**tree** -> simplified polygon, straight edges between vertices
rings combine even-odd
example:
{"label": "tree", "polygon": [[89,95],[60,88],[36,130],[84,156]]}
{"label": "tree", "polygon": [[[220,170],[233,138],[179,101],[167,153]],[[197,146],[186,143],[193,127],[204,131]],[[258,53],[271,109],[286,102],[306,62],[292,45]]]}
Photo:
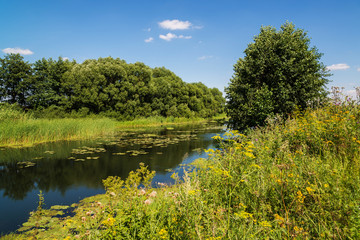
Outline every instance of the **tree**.
{"label": "tree", "polygon": [[59,105],[62,98],[63,90],[62,85],[63,79],[63,75],[73,67],[77,63],[64,60],[60,56],[57,61],[50,58],[48,60],[44,58],[35,62],[33,65],[34,75],[30,88],[31,94],[28,99],[28,101],[31,107],[36,109],[37,108],[42,107],[46,108],[52,105]]}
{"label": "tree", "polygon": [[261,125],[265,123],[266,118],[270,115],[278,114],[285,116],[290,113],[297,107],[304,109],[309,106],[309,103],[318,99],[322,99],[326,97],[325,84],[329,81],[325,78],[330,76],[323,63],[319,62],[322,54],[318,52],[317,47],[310,47],[310,41],[303,29],[296,29],[293,24],[288,22],[281,26],[281,30],[278,31],[274,28],[269,26],[261,28],[259,35],[255,36],[253,43],[250,43],[245,51],[245,57],[238,60],[234,67],[234,73],[229,85],[225,90],[228,101],[225,108],[230,119],[229,124],[231,128],[240,129]]}
{"label": "tree", "polygon": [[22,106],[26,106],[26,99],[29,94],[29,85],[31,81],[32,77],[32,71],[31,64],[25,62],[20,54],[7,54],[4,58],[0,58],[0,99],[8,102],[11,104],[17,103]]}

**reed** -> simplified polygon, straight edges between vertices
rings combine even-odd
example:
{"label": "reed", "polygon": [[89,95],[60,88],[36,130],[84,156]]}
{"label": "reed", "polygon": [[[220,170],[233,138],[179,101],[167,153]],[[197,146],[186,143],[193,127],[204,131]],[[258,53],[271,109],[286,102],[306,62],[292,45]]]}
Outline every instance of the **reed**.
{"label": "reed", "polygon": [[19,146],[29,146],[40,143],[64,140],[71,140],[86,139],[105,134],[111,134],[115,132],[116,121],[110,119],[104,118],[60,119],[38,119],[25,118],[21,119],[7,119],[0,121],[0,146],[10,146],[14,147]]}

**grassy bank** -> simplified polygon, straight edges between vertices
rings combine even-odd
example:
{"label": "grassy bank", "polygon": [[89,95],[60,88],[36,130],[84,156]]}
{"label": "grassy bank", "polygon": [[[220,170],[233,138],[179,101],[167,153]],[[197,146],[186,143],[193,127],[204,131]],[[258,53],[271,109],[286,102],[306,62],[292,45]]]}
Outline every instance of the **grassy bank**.
{"label": "grassy bank", "polygon": [[69,140],[86,139],[98,136],[104,134],[109,134],[115,132],[116,121],[104,118],[102,119],[28,119],[6,120],[0,121],[0,146],[12,147],[21,146],[29,146],[40,143],[62,140]]}
{"label": "grassy bank", "polygon": [[[53,119],[33,118],[31,114],[25,113],[13,106],[0,106],[0,134],[0,147],[16,147],[31,146],[35,144],[63,140],[73,140],[88,139],[96,137],[100,135],[111,134],[119,130],[124,130],[128,129],[167,126],[182,124],[197,123],[208,121],[210,119],[198,118],[189,119],[185,118],[161,117],[152,117],[120,122],[109,118],[101,118],[94,116],[86,118],[65,118]],[[226,117],[222,115],[212,119],[218,119]]]}
{"label": "grassy bank", "polygon": [[[130,173],[129,178],[123,181],[117,177],[110,177],[103,182],[107,193],[85,199],[79,204],[75,204],[71,207],[55,206],[47,210],[39,208],[17,233],[3,238],[8,239],[27,239],[33,237],[42,239],[231,239],[359,239],[360,219],[360,113],[357,105],[350,104],[337,106],[330,105],[320,109],[294,114],[293,118],[284,124],[270,123],[267,127],[253,130],[247,136],[234,132],[227,133],[229,139],[222,144],[222,150],[208,150],[209,159],[199,159],[193,165],[193,170],[180,179],[174,174],[177,184],[170,186],[161,185],[155,189],[150,187],[149,182],[154,175],[143,166],[136,172]],[[222,142],[221,136],[216,136],[213,140]],[[75,216],[67,215],[71,211]]]}

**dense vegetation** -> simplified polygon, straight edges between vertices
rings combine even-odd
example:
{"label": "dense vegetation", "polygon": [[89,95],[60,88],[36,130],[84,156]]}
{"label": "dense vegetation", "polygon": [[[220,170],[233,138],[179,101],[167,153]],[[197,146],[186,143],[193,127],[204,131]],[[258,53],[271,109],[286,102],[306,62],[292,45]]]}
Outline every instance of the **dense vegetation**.
{"label": "dense vegetation", "polygon": [[213,138],[217,141],[222,141],[220,150],[207,150],[211,158],[196,160],[193,172],[187,172],[182,180],[173,174],[178,184],[169,187],[151,188],[149,182],[153,174],[142,165],[138,171],[131,173],[129,178],[124,181],[117,177],[110,177],[103,181],[107,194],[92,197],[84,200],[78,205],[74,205],[76,216],[61,218],[61,214],[72,209],[65,206],[55,206],[49,210],[39,208],[24,225],[20,230],[20,235],[9,235],[7,239],[26,238],[34,236],[39,239],[59,238],[98,239],[304,239],[359,239],[360,217],[359,206],[360,194],[360,131],[358,126],[360,121],[359,106],[353,103],[343,104],[337,105],[329,104],[322,108],[303,112],[296,112],[283,124],[271,123],[266,127],[251,130],[246,136],[235,131],[227,132],[227,141],[223,142],[221,135]]}
{"label": "dense vegetation", "polygon": [[12,104],[16,103],[25,109],[30,110],[36,117],[54,117],[85,116],[89,114],[97,114],[109,117],[114,117],[120,120],[129,120],[141,117],[159,116],[168,117],[210,117],[222,112],[225,102],[221,92],[215,88],[210,89],[201,83],[185,83],[171,71],[164,68],[151,68],[142,63],[129,64],[122,60],[109,57],[95,60],[87,60],[82,63],[71,62],[60,58],[56,60],[43,58],[32,64],[27,62],[18,54],[9,54],[0,59],[0,101]]}
{"label": "dense vegetation", "polygon": [[26,113],[18,106],[4,103],[0,103],[0,146],[20,147],[21,146],[30,146],[34,144],[62,140],[74,140],[92,138],[101,135],[114,133],[118,122],[112,119],[106,118],[67,119],[40,119],[34,118],[32,114]]}
{"label": "dense vegetation", "polygon": [[320,61],[322,54],[318,53],[316,48],[310,46],[310,41],[303,29],[296,29],[294,25],[290,23],[285,23],[278,32],[274,27],[262,27],[259,34],[254,38],[254,42],[249,44],[245,52],[245,57],[238,60],[234,67],[234,74],[226,91],[228,100],[227,105],[227,114],[230,118],[230,127],[237,129],[243,129],[264,124],[266,119],[277,114],[283,117],[285,117],[297,108],[304,110],[315,103],[321,103],[326,95],[325,88],[325,84],[329,81],[325,78],[329,75],[325,66]]}

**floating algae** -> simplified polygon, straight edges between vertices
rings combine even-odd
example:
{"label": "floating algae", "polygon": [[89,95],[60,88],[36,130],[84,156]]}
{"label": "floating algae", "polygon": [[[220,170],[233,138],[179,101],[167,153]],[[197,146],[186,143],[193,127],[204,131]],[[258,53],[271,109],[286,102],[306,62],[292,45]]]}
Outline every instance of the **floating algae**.
{"label": "floating algae", "polygon": [[36,165],[36,163],[28,161],[25,161],[21,162],[17,162],[17,165],[20,167],[18,168],[23,168],[32,167]]}
{"label": "floating algae", "polygon": [[46,151],[43,153],[50,154],[51,154],[51,155],[55,153],[54,151]]}
{"label": "floating algae", "polygon": [[78,162],[82,162],[86,160],[84,159],[76,159],[73,161]]}
{"label": "floating algae", "polygon": [[84,146],[84,147],[73,149],[71,153],[74,154],[92,154],[97,153],[106,152],[106,149],[104,148],[93,148]]}
{"label": "floating algae", "polygon": [[112,155],[126,155],[126,153],[120,152],[116,153],[112,153]]}
{"label": "floating algae", "polygon": [[130,151],[125,151],[130,154],[130,156],[144,155],[150,153],[143,150],[137,151],[139,150],[128,150]]}

